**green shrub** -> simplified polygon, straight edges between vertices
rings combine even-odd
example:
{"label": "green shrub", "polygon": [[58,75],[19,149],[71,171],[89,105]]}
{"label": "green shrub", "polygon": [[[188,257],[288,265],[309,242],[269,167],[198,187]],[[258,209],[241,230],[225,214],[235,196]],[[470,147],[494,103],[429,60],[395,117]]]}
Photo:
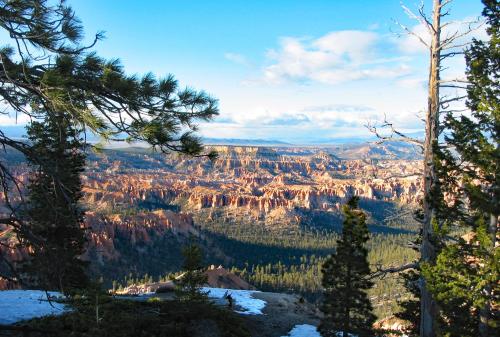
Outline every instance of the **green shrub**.
{"label": "green shrub", "polygon": [[106,296],[99,301],[99,322],[97,322],[95,302],[82,300],[72,302],[73,311],[60,316],[35,319],[26,323],[29,327],[47,331],[55,331],[57,336],[94,337],[185,337],[191,336],[190,329],[201,321],[213,321],[223,337],[246,337],[250,335],[244,324],[243,318],[224,308],[218,307],[210,303],[196,303],[181,301],[160,301],[156,300],[146,301],[115,299]]}

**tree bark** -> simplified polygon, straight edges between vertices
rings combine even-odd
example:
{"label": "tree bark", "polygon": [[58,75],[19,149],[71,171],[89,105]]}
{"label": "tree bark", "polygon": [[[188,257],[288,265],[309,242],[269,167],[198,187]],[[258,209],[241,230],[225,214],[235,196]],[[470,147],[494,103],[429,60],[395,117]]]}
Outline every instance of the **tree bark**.
{"label": "tree bark", "polygon": [[[439,89],[441,50],[440,40],[441,26],[441,12],[442,0],[434,0],[433,5],[433,20],[431,32],[432,37],[430,49],[430,62],[428,92],[428,106],[426,120],[426,131],[424,151],[424,196],[423,205],[424,217],[422,234],[421,257],[421,261],[428,263],[434,263],[436,258],[436,249],[434,245],[434,231],[432,223],[435,216],[435,210],[431,198],[431,193],[437,178],[433,162],[434,160],[433,145],[438,141],[439,131],[439,116],[440,104]],[[424,279],[421,279],[421,310],[420,337],[434,337],[436,334],[435,320],[437,313],[436,303],[427,288]]]}

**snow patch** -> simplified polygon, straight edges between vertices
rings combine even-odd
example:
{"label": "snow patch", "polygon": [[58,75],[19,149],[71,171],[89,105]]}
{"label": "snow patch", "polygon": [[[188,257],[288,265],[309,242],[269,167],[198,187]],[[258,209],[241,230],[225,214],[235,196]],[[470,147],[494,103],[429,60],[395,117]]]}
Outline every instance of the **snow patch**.
{"label": "snow patch", "polygon": [[214,298],[222,299],[226,294],[230,294],[234,301],[235,304],[245,310],[237,311],[237,313],[249,315],[259,315],[263,314],[262,311],[266,306],[266,302],[260,299],[253,298],[252,294],[260,292],[259,291],[243,290],[235,290],[231,289],[217,288],[204,287],[201,289],[203,292],[207,292],[209,297]]}
{"label": "snow patch", "polygon": [[303,324],[301,325],[297,325],[289,332],[287,336],[281,336],[284,337],[321,337],[320,333],[318,332],[316,327],[308,324]]}
{"label": "snow patch", "polygon": [[[318,331],[316,327],[308,324],[303,324],[301,325],[297,325],[289,332],[287,336],[281,336],[284,337],[321,337],[321,335]],[[340,332],[337,332],[336,335],[338,337],[342,337],[344,333]],[[357,337],[357,335],[353,335],[349,333],[348,336],[351,337]]]}
{"label": "snow patch", "polygon": [[[16,322],[33,318],[51,315],[59,315],[65,312],[67,309],[63,304],[55,302],[50,302],[48,301],[46,292],[38,290],[8,290],[4,291],[0,291],[0,324],[12,324]],[[57,292],[49,292],[50,299],[53,300],[59,298],[63,298],[61,294]]]}

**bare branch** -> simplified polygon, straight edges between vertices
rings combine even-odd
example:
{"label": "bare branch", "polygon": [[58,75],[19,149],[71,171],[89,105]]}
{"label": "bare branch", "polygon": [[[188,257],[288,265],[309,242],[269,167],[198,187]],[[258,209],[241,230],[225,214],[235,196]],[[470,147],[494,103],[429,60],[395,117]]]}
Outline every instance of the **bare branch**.
{"label": "bare branch", "polygon": [[435,32],[435,28],[433,26],[431,22],[425,13],[424,8],[424,4],[422,1],[418,9],[418,15],[417,15],[407,7],[405,5],[401,4],[403,11],[407,14],[409,18],[414,19],[418,21],[422,24],[428,29],[429,33]]}
{"label": "bare branch", "polygon": [[455,79],[443,79],[438,81],[438,83],[464,83],[468,84],[470,83],[467,79],[463,78],[457,78]]}
{"label": "bare branch", "polygon": [[440,100],[439,104],[442,106],[443,106],[449,103],[457,101],[460,101],[468,97],[465,95],[463,96],[461,96],[448,99],[444,100]]}
{"label": "bare branch", "polygon": [[384,121],[381,125],[380,128],[387,129],[387,127],[390,131],[388,135],[384,135],[379,132],[379,128],[374,125],[369,122],[364,126],[379,139],[381,143],[387,141],[400,141],[404,142],[418,146],[422,151],[424,147],[424,142],[415,138],[407,136],[399,131],[394,127],[393,123],[388,122],[386,116],[384,116]]}
{"label": "bare branch", "polygon": [[376,265],[376,271],[370,274],[369,279],[378,278],[384,278],[389,274],[398,273],[411,269],[418,269],[419,265],[417,262],[414,262],[410,263],[395,267],[382,268],[382,266],[380,265]]}
{"label": "bare branch", "polygon": [[441,50],[447,50],[460,48],[468,45],[472,42],[467,42],[456,45],[454,42],[464,37],[481,28],[485,23],[484,21],[479,18],[475,20],[469,21],[462,24],[469,26],[466,30],[462,32],[456,31],[442,40],[438,49]]}
{"label": "bare branch", "polygon": [[442,53],[440,55],[440,59],[443,60],[448,59],[446,58],[453,57],[459,55],[463,55],[466,53],[463,51],[452,51],[454,52]]}
{"label": "bare branch", "polygon": [[409,35],[411,35],[417,38],[422,44],[428,48],[430,48],[429,44],[425,41],[425,39],[411,30],[410,28],[396,20],[394,20],[395,24],[397,24],[402,29]]}
{"label": "bare branch", "polygon": [[454,1],[455,0],[444,0],[439,7],[440,10],[441,8],[441,10],[448,5]]}
{"label": "bare branch", "polygon": [[450,88],[463,90],[467,90],[467,86],[463,86],[448,84],[450,85],[439,85],[440,88]]}
{"label": "bare branch", "polygon": [[[472,41],[468,41],[460,44],[449,45],[446,47],[439,48],[442,50],[453,50],[458,49],[462,50],[462,49],[466,48],[472,44]],[[448,54],[443,54],[446,55],[451,53],[446,53]],[[464,53],[462,52],[461,52],[462,54]]]}

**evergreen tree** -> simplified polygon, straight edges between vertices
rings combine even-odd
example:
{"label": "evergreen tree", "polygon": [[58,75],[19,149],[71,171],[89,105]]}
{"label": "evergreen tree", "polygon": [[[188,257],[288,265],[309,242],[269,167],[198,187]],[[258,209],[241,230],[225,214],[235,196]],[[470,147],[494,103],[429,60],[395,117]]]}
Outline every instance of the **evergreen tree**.
{"label": "evergreen tree", "polygon": [[[123,142],[140,141],[150,144],[154,149],[163,152],[179,152],[191,155],[205,155],[214,158],[215,152],[205,152],[200,140],[196,135],[198,121],[208,121],[218,114],[217,100],[204,92],[180,88],[172,74],[160,79],[150,73],[143,76],[127,75],[118,59],[105,60],[92,51],[93,45],[103,37],[99,32],[91,45],[83,46],[83,26],[71,8],[64,0],[0,0],[0,28],[4,33],[5,45],[0,46],[0,100],[5,107],[0,114],[14,114],[35,120],[63,124],[49,126],[55,130],[81,130],[92,133],[103,139]],[[0,222],[12,229],[15,234],[23,236],[23,243],[30,247],[42,244],[45,239],[32,232],[29,218],[25,218],[26,214],[20,214],[18,203],[21,183],[10,170],[8,164],[0,159],[0,189],[7,212],[0,218]],[[0,129],[0,146],[18,151],[29,161],[39,166],[47,182],[57,185],[63,181],[57,176],[48,176],[56,173],[53,163],[44,156],[43,148],[18,140],[10,138]],[[0,253],[0,275],[14,282],[22,282],[23,278],[12,263]],[[66,187],[62,184],[53,189],[62,192]],[[55,148],[63,144],[55,143],[48,146]],[[74,145],[67,145],[69,150],[75,150]],[[73,209],[67,209],[67,213],[74,213]],[[10,246],[5,249],[16,249]]]}
{"label": "evergreen tree", "polygon": [[321,309],[324,313],[324,317],[318,329],[324,337],[337,336],[337,333],[342,332],[344,337],[348,337],[348,333],[360,336],[373,336],[372,328],[375,318],[372,312],[372,306],[366,292],[374,284],[366,277],[371,273],[367,258],[368,252],[365,245],[369,238],[368,228],[366,224],[366,215],[358,207],[358,197],[352,197],[343,208],[345,219],[343,223],[342,236],[338,241],[336,251],[325,262],[322,269],[323,275],[324,301]]}
{"label": "evergreen tree", "polygon": [[[202,151],[200,140],[194,133],[197,129],[196,120],[208,120],[218,114],[217,101],[202,91],[198,92],[191,89],[181,89],[172,74],[160,79],[150,73],[143,76],[127,75],[118,59],[105,60],[90,49],[103,37],[101,33],[97,34],[92,45],[82,46],[83,26],[71,8],[64,0],[0,0],[0,28],[10,40],[12,46],[4,45],[0,48],[1,65],[0,72],[0,100],[15,112],[34,118],[43,119],[55,111],[65,114],[72,125],[84,126],[103,138],[124,141],[144,141],[163,151],[176,151],[196,155]],[[23,153],[23,147],[0,132],[0,144],[14,147]]]}
{"label": "evergreen tree", "polygon": [[[80,175],[84,171],[85,157],[81,150],[81,141],[78,134],[70,124],[64,120],[64,116],[60,114],[39,122],[33,122],[28,128],[28,135],[31,142],[33,151],[37,151],[37,161],[29,161],[35,171],[28,185],[28,202],[25,211],[26,222],[29,230],[20,232],[21,244],[26,244],[30,257],[24,264],[24,271],[30,275],[30,281],[33,285],[46,290],[58,290],[67,294],[76,288],[82,288],[88,285],[88,278],[85,272],[86,263],[79,258],[84,251],[86,241],[83,226],[83,212],[78,203],[82,195]],[[36,236],[36,240],[30,239]]]}
{"label": "evergreen tree", "polygon": [[404,301],[399,302],[400,308],[401,306],[401,311],[395,313],[395,318],[396,317],[410,323],[410,325],[406,328],[404,332],[409,336],[419,336],[420,326],[419,328],[420,320],[420,290],[418,282],[420,276],[418,272],[414,270],[410,270],[410,271],[403,273],[402,276],[405,288],[413,297]]}
{"label": "evergreen tree", "polygon": [[443,248],[434,266],[422,264],[422,272],[440,307],[441,334],[453,336],[491,336],[499,334],[500,328],[498,311],[500,291],[499,283],[500,253],[498,246],[498,232],[500,212],[500,34],[500,5],[497,0],[483,0],[485,7],[483,14],[486,18],[489,41],[485,42],[474,40],[471,46],[466,52],[467,78],[469,83],[467,89],[468,98],[466,103],[471,112],[471,116],[447,114],[445,124],[447,129],[446,148],[440,149],[437,164],[442,189],[450,197],[442,206],[445,211],[443,216],[449,224],[465,226],[473,231],[467,237]]}
{"label": "evergreen tree", "polygon": [[207,282],[207,275],[204,270],[203,265],[203,256],[201,248],[195,244],[191,244],[186,247],[183,250],[184,261],[183,266],[184,273],[179,278],[175,280],[176,290],[176,294],[181,300],[194,301],[204,301],[206,298],[206,293],[202,292],[200,288]]}
{"label": "evergreen tree", "polygon": [[[404,332],[409,336],[419,336],[420,332],[420,312],[421,306],[420,299],[421,293],[419,280],[421,276],[419,270],[415,269],[411,269],[401,274],[404,286],[406,290],[412,297],[399,302],[401,309],[399,312],[395,313],[395,317],[399,318],[410,323]],[[419,244],[421,243],[421,236],[418,236],[414,241],[413,239],[414,250],[418,251]],[[416,215],[418,216],[418,211]]]}

